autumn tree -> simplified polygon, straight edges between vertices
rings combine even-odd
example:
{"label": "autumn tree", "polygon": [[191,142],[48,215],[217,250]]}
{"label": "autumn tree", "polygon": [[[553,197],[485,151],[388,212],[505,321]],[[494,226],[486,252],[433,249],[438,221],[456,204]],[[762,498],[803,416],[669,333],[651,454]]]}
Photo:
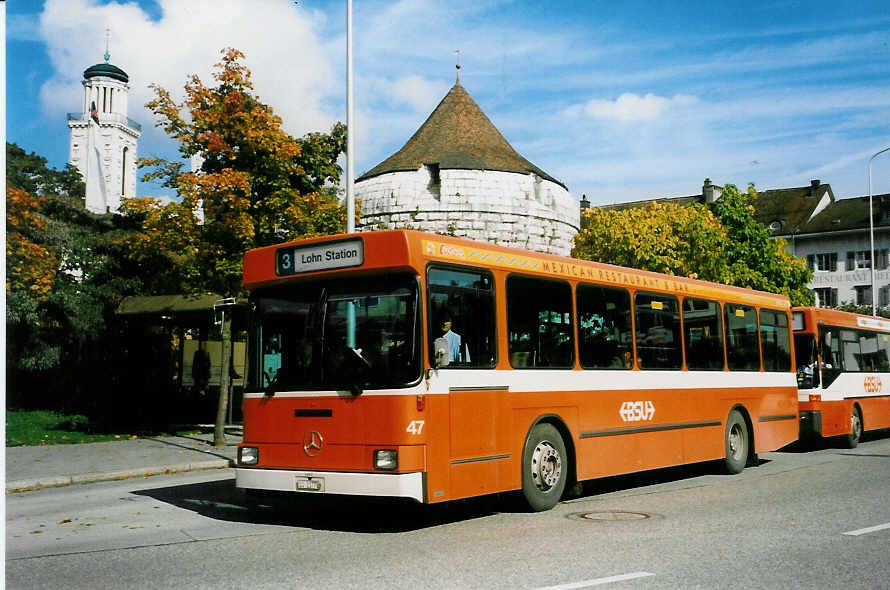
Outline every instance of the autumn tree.
{"label": "autumn tree", "polygon": [[720,200],[706,204],[695,203],[687,205],[653,202],[643,207],[586,210],[585,228],[576,235],[572,256],[619,265],[779,293],[789,296],[795,305],[812,304],[812,295],[806,286],[812,276],[804,261],[789,254],[781,240],[772,240],[768,230],[756,221],[751,203],[755,194],[752,186],[743,194],[734,185],[726,185]]}
{"label": "autumn tree", "polygon": [[725,245],[728,239],[726,230],[715,216],[701,204],[684,205],[653,202],[643,207],[616,209],[590,209],[586,211],[586,227],[576,235],[572,256],[668,274],[725,283],[728,278]]}
{"label": "autumn tree", "polygon": [[[178,143],[181,157],[202,162],[198,171],[185,171],[183,162],[154,158],[142,159],[140,165],[152,170],[145,176],[177,191],[179,201],[165,204],[153,199],[124,200],[122,208],[126,214],[140,221],[142,232],[130,240],[134,265],[150,268],[164,268],[158,288],[167,292],[214,292],[228,298],[241,294],[242,257],[246,250],[298,238],[341,232],[345,226],[345,208],[340,205],[335,188],[342,171],[336,160],[345,149],[345,127],[338,122],[329,133],[314,133],[295,139],[281,128],[282,120],[254,94],[249,70],[243,64],[244,54],[232,48],[222,50],[222,60],[215,66],[213,86],[206,86],[195,74],[186,81],[184,102],[178,104],[166,89],[152,84],[155,97],[146,106],[157,116],[157,125]],[[223,444],[222,427],[226,409],[230,359],[225,345],[215,443]]]}

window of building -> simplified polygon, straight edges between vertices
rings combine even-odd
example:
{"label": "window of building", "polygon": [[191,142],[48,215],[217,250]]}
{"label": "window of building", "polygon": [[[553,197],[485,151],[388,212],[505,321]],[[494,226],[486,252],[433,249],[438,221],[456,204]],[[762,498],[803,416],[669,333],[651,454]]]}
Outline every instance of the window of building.
{"label": "window of building", "polygon": [[577,299],[579,354],[581,367],[593,369],[613,369],[632,368],[632,336],[630,298],[629,293],[623,289],[608,288],[584,284],[579,284],[577,288]]}
{"label": "window of building", "polygon": [[807,262],[810,269],[814,271],[834,272],[837,271],[837,253],[822,253],[812,254],[807,256]]}
{"label": "window of building", "polygon": [[[428,271],[430,351],[434,358],[433,344],[437,338],[445,337],[451,346],[449,368],[474,367],[492,368],[496,363],[495,297],[493,276],[486,270],[454,267],[431,266]],[[448,321],[450,335],[446,335],[443,326]]]}
{"label": "window of building", "polygon": [[723,343],[721,309],[718,302],[687,298],[683,300],[683,318],[684,334],[687,368],[691,370],[722,370],[724,366],[724,348]]}
{"label": "window of building", "polygon": [[725,304],[724,309],[724,315],[726,327],[726,337],[727,363],[730,370],[755,371],[760,370],[760,360],[758,340],[757,314],[754,308],[749,306],[736,304]]}
{"label": "window of building", "polygon": [[871,250],[861,250],[859,251],[848,251],[847,255],[846,270],[868,269],[871,268]]}
{"label": "window of building", "polygon": [[674,369],[682,367],[681,332],[679,305],[675,297],[654,294],[636,293],[634,301],[636,324],[636,346],[640,367],[644,369]]}
{"label": "window of building", "polygon": [[857,305],[871,305],[872,301],[872,292],[871,285],[858,285],[854,287],[856,301],[855,301]]}
{"label": "window of building", "polygon": [[127,169],[127,163],[128,147],[124,147],[122,153],[122,158],[121,181],[121,195],[125,196],[126,187]]}
{"label": "window of building", "polygon": [[512,274],[506,281],[508,343],[510,363],[515,368],[530,368],[543,367],[570,368],[574,361],[572,302],[571,287],[567,282],[541,279]]}
{"label": "window of building", "polygon": [[762,309],[760,313],[760,325],[761,345],[764,371],[790,371],[791,363],[790,341],[787,315],[781,311]]}
{"label": "window of building", "polygon": [[441,185],[440,176],[440,169],[438,163],[424,164],[429,176],[427,188],[433,195],[438,197],[440,194]]}
{"label": "window of building", "polygon": [[817,307],[834,307],[838,305],[837,289],[828,287],[821,287],[813,289],[814,294],[816,297],[816,303]]}
{"label": "window of building", "polygon": [[876,250],[876,270],[886,270],[890,264],[890,250],[886,249],[882,249]]}

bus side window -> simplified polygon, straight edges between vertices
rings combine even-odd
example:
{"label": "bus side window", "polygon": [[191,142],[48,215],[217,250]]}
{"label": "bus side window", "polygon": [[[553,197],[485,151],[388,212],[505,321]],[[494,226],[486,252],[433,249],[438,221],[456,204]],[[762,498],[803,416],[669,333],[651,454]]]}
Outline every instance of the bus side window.
{"label": "bus side window", "polygon": [[511,365],[515,368],[549,367],[570,368],[574,361],[573,327],[571,287],[568,282],[511,275],[506,281],[508,336],[508,347]]}
{"label": "bus side window", "polygon": [[859,334],[854,330],[840,330],[841,349],[843,357],[842,368],[847,372],[860,372],[865,370],[861,363],[862,355],[860,345]]}
{"label": "bus side window", "polygon": [[630,302],[629,293],[624,289],[603,287],[585,284],[579,284],[576,291],[577,299],[579,354],[581,366],[587,369],[632,369],[632,336]]}
{"label": "bus side window", "polygon": [[683,319],[687,367],[691,370],[722,370],[724,366],[724,352],[721,311],[719,303],[705,300],[687,298],[683,299]]}
{"label": "bus side window", "polygon": [[840,351],[840,336],[838,328],[820,328],[820,335],[821,359],[822,385],[824,389],[830,386],[843,370]]}
{"label": "bus side window", "polygon": [[450,320],[452,336],[448,336],[455,344],[458,353],[447,366],[451,368],[492,368],[496,363],[495,296],[493,275],[487,271],[479,269],[432,265],[428,268],[429,318],[428,316],[430,359],[435,359],[434,343],[437,338],[443,337],[442,325],[444,320]]}
{"label": "bus side window", "polygon": [[726,326],[727,348],[727,358],[729,370],[754,371],[760,371],[760,358],[758,340],[757,311],[751,306],[727,303],[724,307],[724,315]]}
{"label": "bus side window", "polygon": [[890,368],[890,335],[886,334],[878,334],[878,350],[876,364],[876,370],[882,372],[887,372]]}
{"label": "bus side window", "polygon": [[636,329],[637,355],[641,369],[680,369],[682,365],[681,336],[681,326],[678,300],[672,296],[641,293],[637,293],[634,298]]}
{"label": "bus side window", "polygon": [[762,309],[760,313],[760,331],[764,371],[774,371],[778,372],[789,371],[791,366],[791,357],[787,315],[784,312],[766,309]]}
{"label": "bus side window", "polygon": [[861,353],[860,362],[860,369],[867,372],[875,372],[881,370],[880,365],[881,360],[880,357],[881,352],[879,346],[878,333],[860,330],[859,333],[859,344]]}

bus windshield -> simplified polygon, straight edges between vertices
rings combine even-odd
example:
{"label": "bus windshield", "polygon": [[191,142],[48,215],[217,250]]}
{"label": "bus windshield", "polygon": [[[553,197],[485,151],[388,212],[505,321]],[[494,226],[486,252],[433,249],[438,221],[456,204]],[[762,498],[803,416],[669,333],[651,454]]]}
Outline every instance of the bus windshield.
{"label": "bus windshield", "polygon": [[352,279],[348,281],[329,281],[269,288],[258,291],[253,296],[254,310],[251,334],[255,342],[251,385],[254,390],[267,392],[303,390],[353,390],[390,388],[409,385],[419,380],[421,363],[420,333],[416,277],[391,275],[385,279]]}

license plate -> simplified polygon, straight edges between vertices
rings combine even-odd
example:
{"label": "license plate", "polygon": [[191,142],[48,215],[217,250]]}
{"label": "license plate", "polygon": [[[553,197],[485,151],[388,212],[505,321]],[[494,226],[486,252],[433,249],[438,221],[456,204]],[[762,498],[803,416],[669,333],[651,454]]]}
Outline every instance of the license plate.
{"label": "license plate", "polygon": [[296,477],[296,491],[319,492],[324,492],[324,478],[316,477]]}

